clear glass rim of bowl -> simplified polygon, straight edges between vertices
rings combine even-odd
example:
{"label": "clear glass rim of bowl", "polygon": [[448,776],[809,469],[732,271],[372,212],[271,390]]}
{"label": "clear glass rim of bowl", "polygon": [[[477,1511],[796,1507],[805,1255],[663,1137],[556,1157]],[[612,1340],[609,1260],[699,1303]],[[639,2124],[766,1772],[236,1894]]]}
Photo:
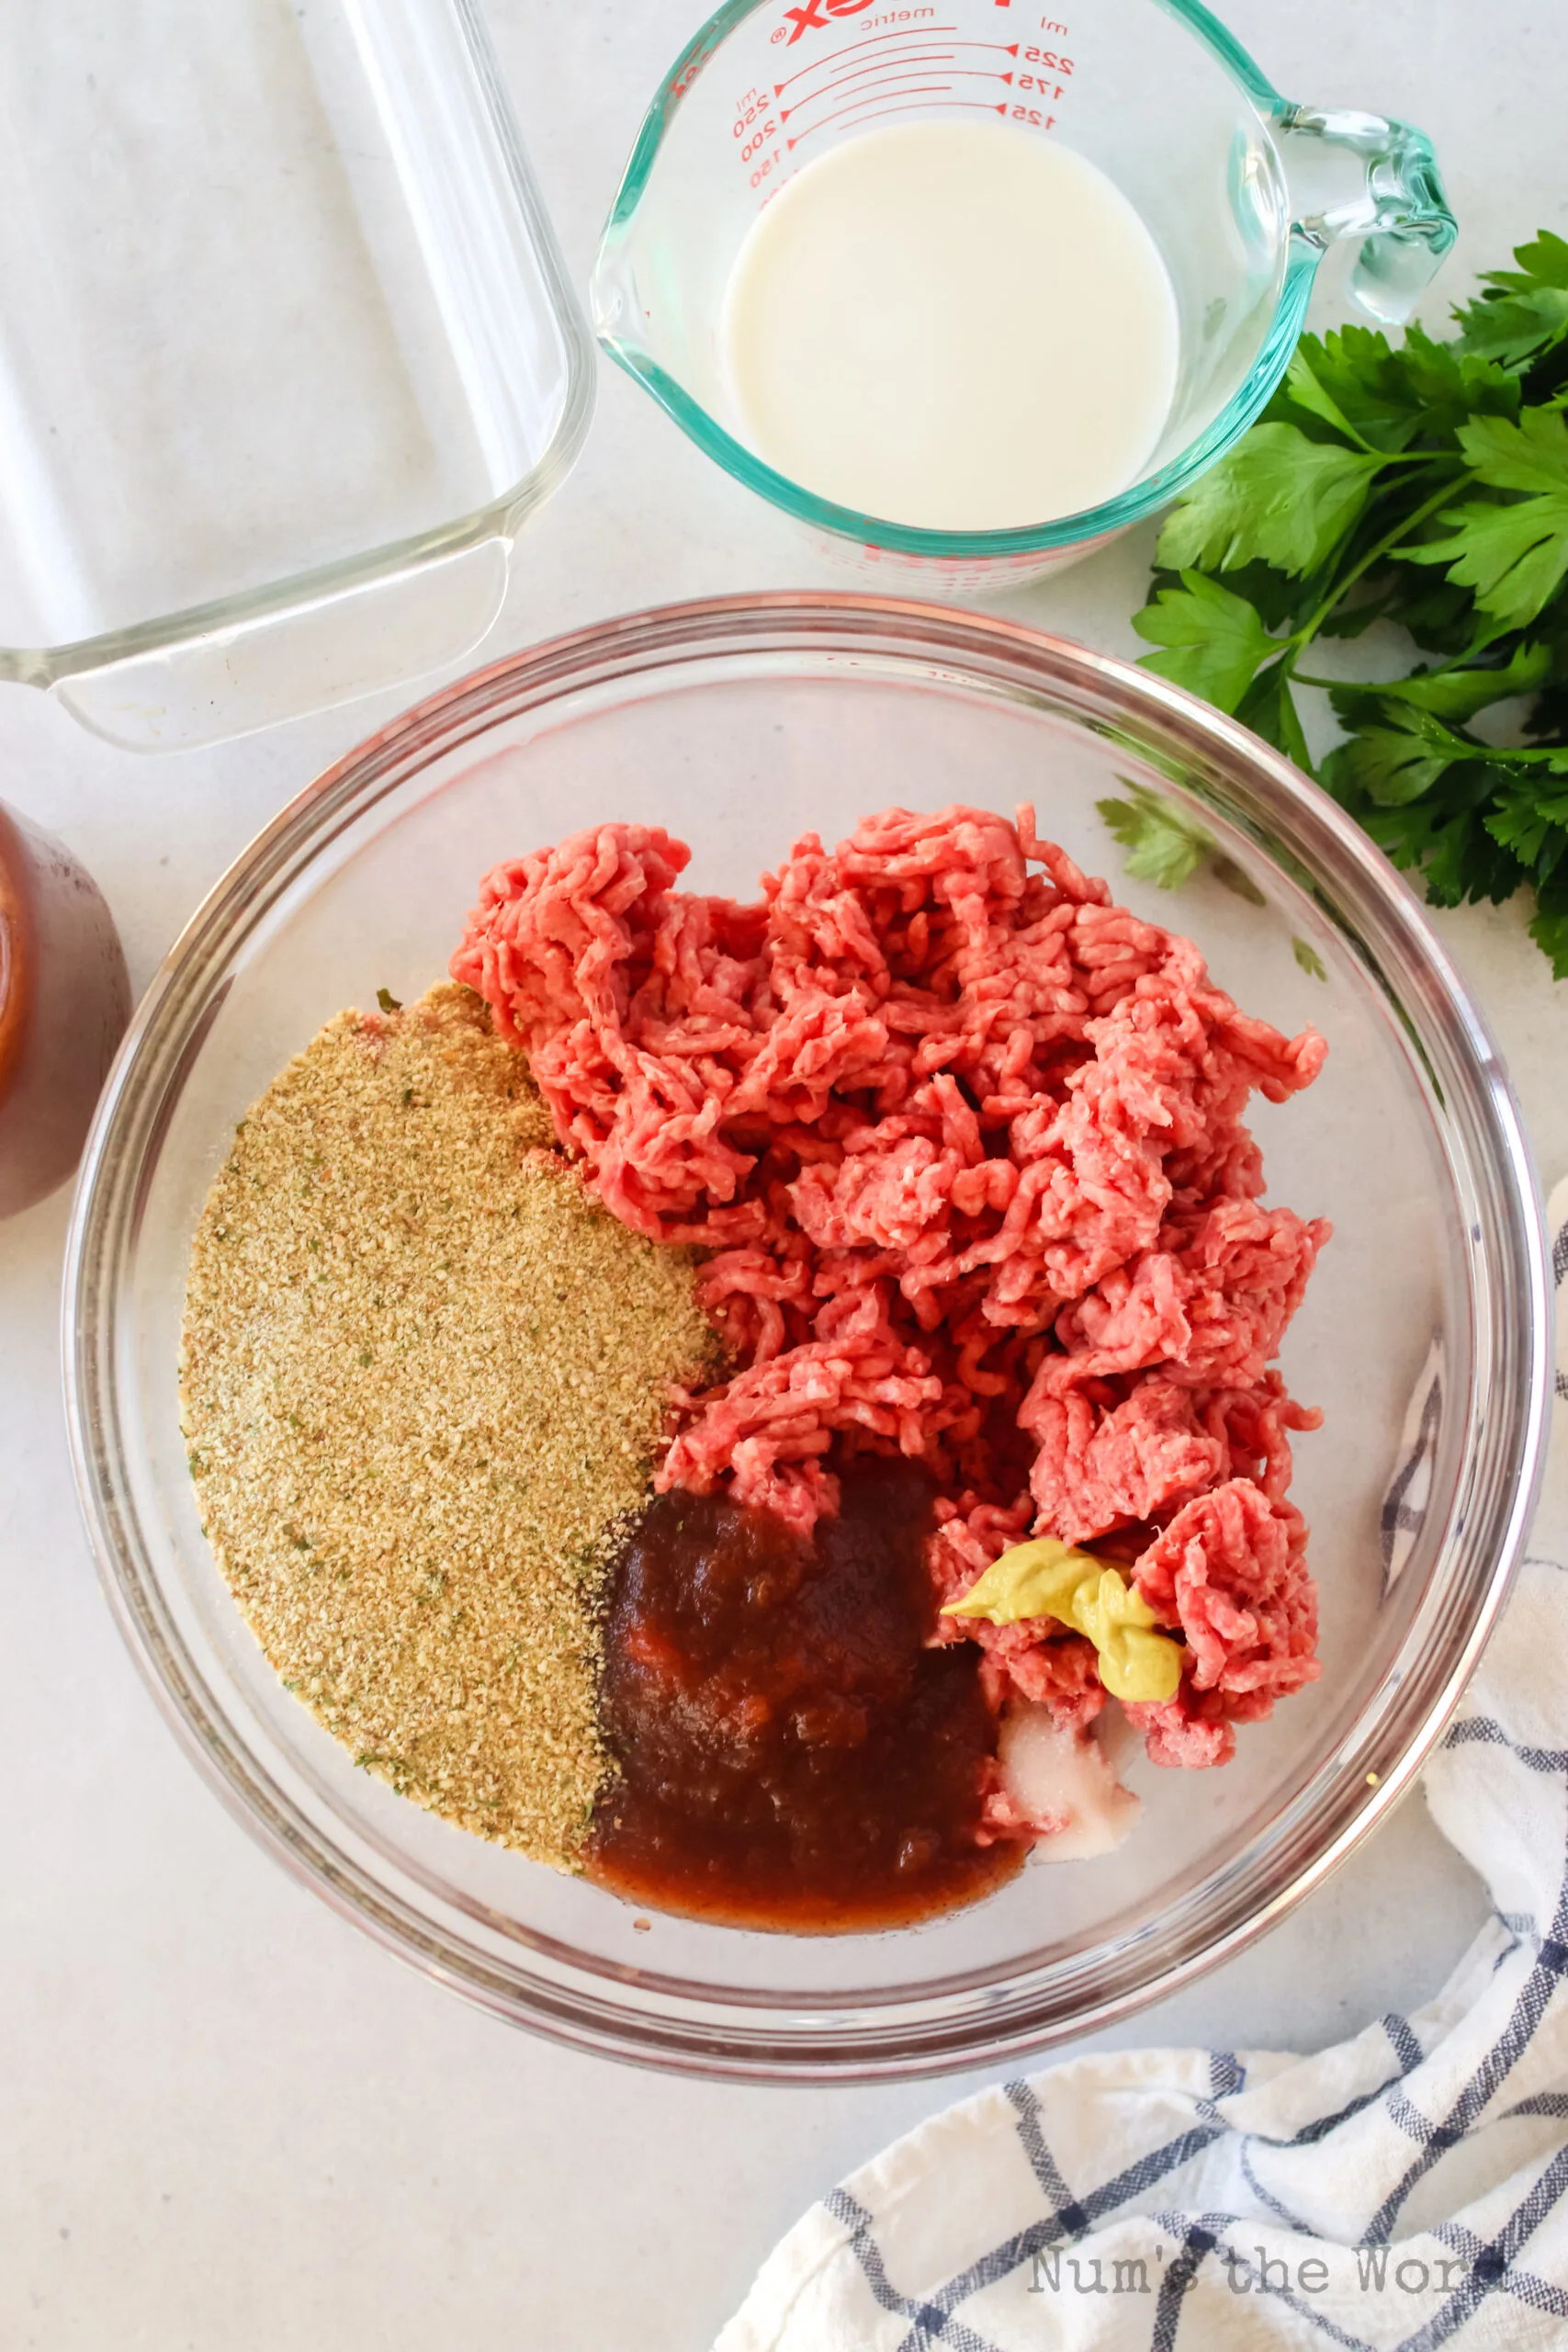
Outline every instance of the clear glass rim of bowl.
{"label": "clear glass rim of bowl", "polygon": [[[412,707],[305,787],[244,850],[198,908],[152,978],[108,1078],[85,1156],[70,1227],[62,1304],[62,1353],[72,1464],[102,1580],[122,1633],[164,1714],[230,1811],[299,1878],[402,1958],[499,2015],[587,2052],[709,2077],[797,2083],[908,2078],[1010,2060],[1120,2020],[1240,1952],[1321,1883],[1404,1794],[1441,1735],[1489,1636],[1521,1555],[1539,1489],[1553,1390],[1550,1255],[1539,1188],[1510,1085],[1488,1028],[1404,882],[1329,797],[1239,724],[1145,671],[1008,620],[882,597],[789,592],[671,605],[593,625],[502,660]],[[265,912],[347,826],[424,765],[509,718],[578,693],[695,665],[784,651],[886,664],[1085,714],[1105,733],[1126,729],[1207,771],[1213,805],[1311,887],[1425,1064],[1463,1139],[1481,1284],[1469,1307],[1485,1333],[1485,1412],[1472,1421],[1463,1494],[1444,1563],[1352,1738],[1324,1758],[1276,1824],[1136,1936],[990,1984],[914,1987],[886,2001],[725,1992],[643,1973],[571,1968],[571,1954],[540,1936],[486,1945],[473,1907],[434,1905],[423,1880],[390,1884],[274,1779],[228,1719],[180,1634],[135,1504],[116,1394],[121,1285],[145,1203],[146,1173],[182,1080],[225,993],[224,972]]]}
{"label": "clear glass rim of bowl", "polygon": [[[602,235],[589,287],[596,335],[613,359],[649,393],[694,445],[742,484],[809,527],[900,555],[946,561],[1002,560],[1085,548],[1128,527],[1175,500],[1236,442],[1261,413],[1281,379],[1301,335],[1319,266],[1334,237],[1364,234],[1371,223],[1337,224],[1292,217],[1286,225],[1283,267],[1269,330],[1247,374],[1215,418],[1186,447],[1145,478],[1100,505],[1043,523],[1001,529],[955,531],[897,523],[818,496],[772,466],[735,436],[629,334],[615,327],[614,284],[618,261],[670,124],[695,78],[732,30],[770,0],[724,0],[674,61],[649,103]],[[1356,116],[1354,125],[1387,135],[1381,168],[1388,186],[1389,225],[1430,252],[1429,276],[1458,236],[1429,140],[1413,126]],[[1279,92],[1235,37],[1198,0],[1159,0],[1159,5],[1205,47],[1271,131],[1292,129],[1311,113]]]}

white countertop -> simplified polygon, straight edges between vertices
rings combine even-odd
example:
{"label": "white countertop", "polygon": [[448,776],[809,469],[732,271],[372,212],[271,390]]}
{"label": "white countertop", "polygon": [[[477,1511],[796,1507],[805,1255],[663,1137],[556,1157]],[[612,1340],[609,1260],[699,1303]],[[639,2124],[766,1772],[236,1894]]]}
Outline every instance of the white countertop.
{"label": "white countertop", "polygon": [[[502,2028],[403,1969],[288,1880],[228,1818],[164,1731],[100,1600],[71,1487],[59,1399],[56,1303],[67,1203],[63,1194],[0,1229],[0,1754],[5,1927],[0,1951],[0,2345],[60,2352],[327,2352],[372,2344],[378,2352],[702,2352],[778,2233],[845,2168],[967,2085],[795,2094],[700,2086],[592,2063]],[[1371,107],[1418,121],[1435,139],[1464,235],[1444,296],[1542,225],[1568,228],[1568,164],[1561,143],[1568,17],[1553,0],[1503,0],[1482,13],[1450,0],[1322,0],[1312,9],[1233,0],[1222,12],[1280,86],[1307,100]],[[0,687],[0,793],[85,855],[111,899],[140,985],[205,889],[277,804],[408,697],[389,695],[231,747],[163,759],[115,752],[33,691]],[[607,364],[590,444],[574,477],[519,546],[514,585],[488,654],[615,611],[700,593],[834,582],[787,523],[721,477]],[[1310,2048],[1434,1989],[1482,1916],[1479,1887],[1439,1840],[1416,1798],[1321,1894],[1248,1955],[1112,2038]],[[644,101],[698,15],[689,0],[490,0],[490,16],[536,165],[580,285]],[[1517,909],[1438,917],[1504,1044],[1545,1176],[1568,1170],[1568,988],[1555,989]],[[1054,583],[1014,593],[1012,615],[1129,653],[1151,535],[1142,533]]]}

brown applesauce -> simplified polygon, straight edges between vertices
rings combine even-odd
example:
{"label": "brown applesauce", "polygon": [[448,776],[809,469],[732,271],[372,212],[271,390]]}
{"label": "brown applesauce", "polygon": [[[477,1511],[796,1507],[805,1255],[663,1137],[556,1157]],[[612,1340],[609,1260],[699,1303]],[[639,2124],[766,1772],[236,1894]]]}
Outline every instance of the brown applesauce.
{"label": "brown applesauce", "polygon": [[631,1532],[610,1573],[604,1634],[600,1722],[619,1773],[600,1799],[583,1858],[589,1877],[636,1903],[739,1926],[801,1932],[848,1932],[904,1925],[985,1895],[1021,1867],[1019,1846],[976,1844],[981,1802],[996,1742],[973,1645],[928,1649],[937,1606],[922,1553],[932,1521],[930,1479],[909,1464],[872,1461],[844,1476],[841,1511],[802,1540],[772,1515],[677,1491],[657,1498]]}

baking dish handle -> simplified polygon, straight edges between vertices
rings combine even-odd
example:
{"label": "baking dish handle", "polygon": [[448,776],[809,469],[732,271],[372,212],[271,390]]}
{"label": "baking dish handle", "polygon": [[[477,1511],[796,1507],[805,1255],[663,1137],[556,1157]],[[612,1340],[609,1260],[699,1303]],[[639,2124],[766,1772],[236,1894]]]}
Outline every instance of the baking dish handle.
{"label": "baking dish handle", "polygon": [[64,672],[48,682],[49,691],[90,731],[127,750],[175,751],[229,740],[430,674],[472,654],[498,616],[507,585],[512,540],[499,534],[444,557],[315,598],[159,643],[108,662]]}

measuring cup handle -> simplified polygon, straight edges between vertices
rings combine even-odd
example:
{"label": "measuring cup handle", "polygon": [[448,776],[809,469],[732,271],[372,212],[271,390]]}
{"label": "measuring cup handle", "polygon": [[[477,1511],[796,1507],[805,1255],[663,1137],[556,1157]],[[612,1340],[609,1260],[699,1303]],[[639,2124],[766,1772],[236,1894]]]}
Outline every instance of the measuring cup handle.
{"label": "measuring cup handle", "polygon": [[1361,240],[1350,274],[1350,290],[1362,310],[1386,324],[1407,322],[1458,235],[1431,144],[1419,130],[1381,117],[1347,109],[1323,109],[1284,102],[1276,117],[1293,218],[1293,233],[1321,253],[1341,239]]}

